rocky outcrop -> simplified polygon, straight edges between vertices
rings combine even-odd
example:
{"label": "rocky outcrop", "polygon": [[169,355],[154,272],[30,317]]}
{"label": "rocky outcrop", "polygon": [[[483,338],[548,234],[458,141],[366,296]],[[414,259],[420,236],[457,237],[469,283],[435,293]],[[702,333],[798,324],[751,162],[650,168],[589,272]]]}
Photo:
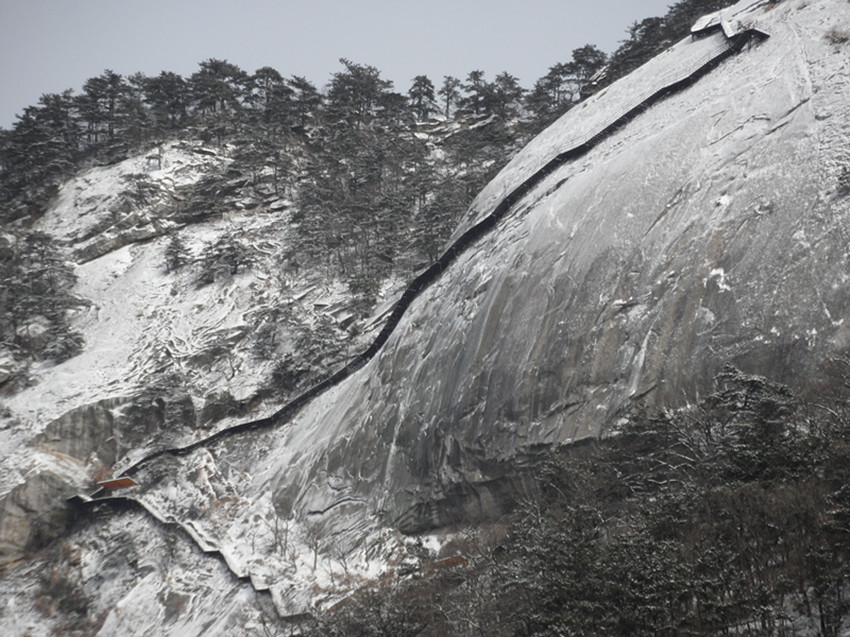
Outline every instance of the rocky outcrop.
{"label": "rocky outcrop", "polygon": [[[848,123],[836,81],[841,65],[812,21],[805,36],[807,63],[801,64],[798,16],[791,10],[776,11],[765,26],[774,37],[731,60],[724,36],[682,43],[572,111],[519,154],[478,198],[462,237],[482,226],[460,253],[433,266],[440,274],[410,288],[391,314],[391,325],[360,358],[272,418],[237,425],[230,434],[274,425],[312,400],[269,452],[278,474],[271,480],[276,510],[325,519],[326,534],[361,528],[364,514],[411,532],[502,513],[523,494],[529,470],[555,446],[605,434],[628,406],[641,399],[653,407],[674,406],[694,398],[727,362],[798,387],[816,372],[820,361],[849,342],[842,317],[850,308],[842,271],[830,265],[847,261],[846,243],[836,239],[849,213],[846,199],[835,188],[834,160]],[[763,4],[743,2],[741,20],[763,10]],[[224,433],[182,449],[183,453],[225,438]],[[666,81],[686,91],[669,96]]]}
{"label": "rocky outcrop", "polygon": [[173,391],[171,395],[152,395],[144,394],[130,398],[126,397],[106,399],[71,410],[52,422],[34,439],[34,446],[44,451],[57,452],[90,464],[110,467],[129,451],[150,444],[158,438],[174,433],[179,435],[196,424],[196,417],[193,402],[188,395]]}
{"label": "rocky outcrop", "polygon": [[120,409],[129,402],[125,397],[104,400],[69,411],[48,425],[43,432],[35,438],[34,445],[40,449],[64,454],[84,462],[96,462],[105,466],[113,465],[117,457],[117,444],[115,428],[116,418],[120,416]]}
{"label": "rocky outcrop", "polygon": [[173,221],[166,219],[151,218],[139,212],[133,212],[114,225],[100,233],[94,238],[75,251],[75,260],[79,263],[86,263],[130,244],[149,240],[164,235],[176,225]]}
{"label": "rocky outcrop", "polygon": [[69,512],[66,500],[70,495],[90,487],[90,476],[100,473],[101,479],[107,477],[113,464],[128,451],[148,443],[168,426],[177,429],[194,424],[195,416],[191,400],[187,395],[166,400],[161,398],[150,400],[143,397],[107,399],[71,410],[52,422],[32,442],[33,448],[58,458],[69,470],[62,474],[47,470],[33,471],[0,501],[0,564],[18,559],[26,552],[37,548],[61,535],[67,524]]}
{"label": "rocky outcrop", "polygon": [[59,536],[65,531],[68,518],[68,508],[65,501],[79,486],[67,478],[51,471],[43,471],[27,478],[25,482],[17,486],[0,501],[0,566],[20,558],[25,552],[37,549]]}
{"label": "rocky outcrop", "polygon": [[5,353],[0,350],[0,386],[13,378],[19,366],[11,355]]}

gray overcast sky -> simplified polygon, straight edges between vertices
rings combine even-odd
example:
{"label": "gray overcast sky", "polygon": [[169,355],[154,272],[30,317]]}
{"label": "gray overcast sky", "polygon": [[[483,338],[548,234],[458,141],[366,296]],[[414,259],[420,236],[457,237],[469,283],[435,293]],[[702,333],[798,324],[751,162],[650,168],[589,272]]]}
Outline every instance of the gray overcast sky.
{"label": "gray overcast sky", "polygon": [[624,37],[627,27],[638,19],[664,14],[671,0],[240,0],[0,0],[0,126],[10,127],[25,106],[35,104],[43,93],[54,93],[70,88],[78,93],[85,80],[110,69],[125,76],[139,71],[152,76],[165,69],[188,77],[197,69],[197,63],[208,58],[226,59],[249,73],[263,66],[272,66],[284,75],[304,75],[320,88],[339,67],[340,57],[376,67],[404,93],[415,75],[427,74],[437,86],[445,74],[463,78],[472,69],[483,69],[489,79],[503,70],[518,76],[526,89],[554,63],[568,60],[573,49],[590,42],[610,53]]}

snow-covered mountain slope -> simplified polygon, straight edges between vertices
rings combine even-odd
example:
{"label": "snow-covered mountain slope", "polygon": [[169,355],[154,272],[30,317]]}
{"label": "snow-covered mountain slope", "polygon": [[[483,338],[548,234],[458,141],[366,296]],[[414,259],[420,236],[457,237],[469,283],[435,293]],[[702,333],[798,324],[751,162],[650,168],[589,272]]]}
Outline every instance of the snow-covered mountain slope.
{"label": "snow-covered mountain slope", "polygon": [[[181,457],[164,456],[138,470],[138,499],[161,518],[179,520],[205,546],[218,547],[237,573],[249,573],[255,588],[268,589],[278,613],[296,614],[390,568],[406,554],[400,534],[499,514],[530,484],[529,470],[552,446],[608,432],[623,410],[640,398],[657,407],[691,401],[726,362],[804,389],[822,360],[850,345],[848,225],[850,198],[838,192],[839,174],[850,162],[850,53],[837,34],[850,32],[850,4],[839,0],[788,0],[778,3],[744,0],[729,12],[757,22],[772,37],[727,60],[695,84],[656,104],[574,161],[566,162],[534,186],[490,233],[467,249],[411,306],[376,358],[277,427],[224,440]],[[124,247],[81,265],[81,291],[116,327],[112,333],[87,312],[79,318],[92,345],[80,358],[43,372],[40,384],[14,398],[10,408],[32,424],[6,430],[10,451],[2,479],[11,486],[32,468],[24,444],[70,407],[131,394],[138,371],[157,367],[147,343],[165,342],[169,361],[204,350],[205,334],[234,334],[232,364],[201,372],[189,364],[181,368],[204,393],[229,389],[237,399],[250,394],[262,376],[239,346],[251,314],[264,303],[263,284],[249,272],[199,294],[153,267],[165,238]],[[85,579],[82,588],[106,615],[101,634],[225,634],[236,625],[262,633],[252,586],[234,580],[219,562],[181,544],[175,557],[170,534],[147,517],[106,510],[98,522],[79,525],[67,542],[82,554],[61,559],[105,576]],[[670,77],[720,48],[722,35],[684,41],[562,118],[518,155],[478,198],[462,231],[487,215],[500,200],[556,155]],[[194,241],[242,226],[257,241],[274,216],[248,221],[252,214],[241,210],[199,229]],[[25,567],[10,572],[8,589],[31,586],[35,574]],[[47,218],[43,227],[74,242],[81,230]],[[20,609],[34,594],[4,594],[5,607]],[[316,306],[305,285],[303,317]],[[52,466],[55,448],[38,456],[46,468]],[[103,545],[126,542],[119,559]],[[33,632],[51,629],[32,614]],[[120,421],[120,405],[101,409]],[[135,568],[115,564],[123,559],[141,559]],[[192,587],[207,587],[209,595],[188,594]]]}
{"label": "snow-covered mountain slope", "polygon": [[[256,201],[231,201],[227,214],[202,216],[187,211],[193,187],[205,176],[224,170],[229,162],[227,148],[215,151],[196,143],[172,142],[154,154],[136,156],[111,166],[94,168],[67,182],[34,230],[54,236],[75,264],[78,282],[72,292],[81,300],[72,324],[86,342],[82,352],[60,364],[37,363],[30,366],[31,386],[2,396],[0,497],[5,497],[0,522],[0,562],[16,558],[34,532],[22,511],[46,508],[51,500],[34,503],[31,484],[44,470],[64,477],[49,482],[67,485],[51,498],[86,487],[87,474],[106,474],[115,463],[150,449],[191,441],[234,422],[275,412],[288,393],[267,388],[276,365],[319,329],[327,343],[338,342],[337,357],[362,348],[374,326],[360,321],[358,336],[347,329],[353,314],[350,295],[343,283],[330,283],[304,272],[299,277],[290,265],[291,227],[288,199],[267,192]],[[170,237],[181,236],[189,259],[202,262],[209,245],[223,237],[234,237],[251,246],[253,266],[200,285],[198,262],[168,273],[164,256]],[[258,352],[261,335],[275,337]]]}

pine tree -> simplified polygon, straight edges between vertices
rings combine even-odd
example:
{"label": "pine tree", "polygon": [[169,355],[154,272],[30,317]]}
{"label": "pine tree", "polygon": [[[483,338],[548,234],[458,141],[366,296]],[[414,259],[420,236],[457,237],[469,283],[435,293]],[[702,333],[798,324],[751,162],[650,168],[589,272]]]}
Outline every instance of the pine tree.
{"label": "pine tree", "polygon": [[144,101],[145,89],[148,79],[143,73],[135,73],[127,78],[127,83],[119,105],[120,118],[123,126],[127,132],[125,138],[132,137],[135,143],[141,142],[145,139],[147,130],[150,124],[149,115],[145,107]]}
{"label": "pine tree", "polygon": [[288,85],[294,91],[293,102],[293,110],[298,122],[299,127],[303,130],[307,126],[308,120],[317,121],[323,102],[322,97],[314,85],[305,78],[300,76],[292,76],[288,81]]}
{"label": "pine tree", "polygon": [[0,295],[5,301],[0,316],[0,339],[15,346],[34,360],[52,359],[62,361],[78,353],[83,345],[81,336],[70,329],[67,317],[67,311],[81,303],[69,292],[77,279],[72,270],[62,258],[51,236],[40,232],[32,232],[17,241],[6,262]]}
{"label": "pine tree", "polygon": [[432,263],[438,258],[453,230],[457,221],[468,205],[468,201],[463,184],[453,177],[448,177],[436,186],[434,198],[427,202],[420,212],[414,233],[417,250]]}
{"label": "pine tree", "polygon": [[240,268],[249,267],[254,261],[254,251],[247,245],[233,236],[227,235],[207,245],[201,258],[201,270],[198,280],[198,285],[202,286],[210,284],[219,279],[232,277],[238,273]]}
{"label": "pine tree", "polygon": [[555,110],[555,102],[552,96],[553,90],[546,76],[537,80],[532,90],[527,93],[525,99],[525,106],[533,115],[538,120],[547,121],[551,115]]}
{"label": "pine tree", "polygon": [[267,66],[259,69],[250,77],[247,86],[246,102],[255,110],[262,114],[262,122],[267,125],[288,125],[293,113],[293,97],[295,92],[285,81],[279,72],[273,68]]}
{"label": "pine tree", "polygon": [[327,93],[327,108],[329,116],[336,122],[343,121],[359,126],[363,126],[370,122],[375,116],[382,97],[392,89],[392,82],[382,79],[379,70],[372,66],[358,64],[343,58],[339,62],[344,66],[344,70],[333,74]]}
{"label": "pine tree", "polygon": [[428,77],[424,75],[418,75],[413,79],[413,83],[408,92],[409,99],[411,107],[419,120],[421,121],[426,119],[434,109],[435,94],[434,89],[434,85]]}
{"label": "pine tree", "polygon": [[[36,214],[53,194],[61,179],[73,172],[78,157],[76,124],[74,120],[74,101],[71,90],[58,94],[47,94],[42,96],[38,106],[26,107],[11,130],[4,134],[2,148],[0,152],[0,201],[7,204],[0,209],[0,219],[9,220],[29,214]],[[15,200],[17,205],[8,205]]]}
{"label": "pine tree", "polygon": [[164,257],[164,261],[166,272],[170,272],[178,270],[187,264],[189,260],[189,251],[179,234],[175,233],[171,237],[165,249]]}
{"label": "pine tree", "polygon": [[479,115],[487,112],[487,108],[490,103],[491,85],[484,78],[484,72],[480,70],[473,70],[468,74],[467,79],[463,86],[465,94],[460,100],[459,105],[464,113],[474,115]]}
{"label": "pine tree", "polygon": [[153,117],[160,129],[165,130],[171,130],[179,127],[185,122],[189,100],[189,90],[186,81],[178,74],[163,71],[156,77],[147,78],[144,83],[144,101],[150,107]]}
{"label": "pine tree", "polygon": [[579,91],[587,82],[607,61],[607,55],[592,44],[587,44],[582,47],[573,50],[572,57],[571,69],[579,86]]}
{"label": "pine tree", "polygon": [[443,84],[442,85],[438,92],[443,99],[445,107],[445,115],[447,119],[450,115],[451,107],[457,104],[461,96],[460,91],[462,83],[459,79],[451,76],[444,76]]}
{"label": "pine tree", "polygon": [[107,140],[114,140],[119,121],[119,105],[127,90],[127,86],[122,76],[108,69],[99,76],[88,79],[83,86],[83,94],[77,98],[77,104],[82,118],[87,124],[87,140],[89,144],[98,144],[104,135]]}
{"label": "pine tree", "polygon": [[247,74],[237,66],[225,60],[211,58],[200,63],[200,70],[194,73],[189,80],[189,85],[193,102],[196,108],[201,114],[218,113],[222,114],[238,110]]}
{"label": "pine tree", "polygon": [[525,91],[520,85],[518,79],[505,71],[496,76],[487,94],[487,101],[486,110],[493,112],[503,120],[517,115],[520,104]]}

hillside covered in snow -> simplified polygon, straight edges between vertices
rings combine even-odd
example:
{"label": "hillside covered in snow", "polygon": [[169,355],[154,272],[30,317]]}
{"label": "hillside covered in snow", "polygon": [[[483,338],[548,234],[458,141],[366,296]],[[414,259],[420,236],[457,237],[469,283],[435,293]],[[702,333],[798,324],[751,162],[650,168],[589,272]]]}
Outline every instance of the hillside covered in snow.
{"label": "hillside covered in snow", "polygon": [[[386,614],[394,635],[408,619],[424,634],[523,634],[637,634],[622,619],[590,629],[574,616],[550,619],[544,596],[511,559],[543,569],[547,560],[526,547],[563,531],[570,562],[559,571],[620,580],[616,557],[580,552],[601,538],[633,555],[669,540],[650,524],[639,531],[611,501],[692,504],[693,511],[780,510],[796,493],[817,493],[801,524],[835,553],[798,559],[785,538],[773,543],[786,571],[766,573],[762,609],[707,610],[694,590],[667,594],[664,617],[638,620],[696,634],[760,629],[766,634],[846,634],[847,501],[840,465],[846,398],[830,396],[833,433],[823,434],[791,397],[819,396],[850,348],[850,179],[850,4],[839,0],[744,0],[706,19],[645,64],[581,100],[520,150],[521,121],[474,113],[462,120],[436,118],[405,127],[384,90],[377,125],[353,109],[344,124],[286,127],[284,153],[206,129],[193,138],[174,136],[116,160],[93,162],[56,184],[41,215],[27,216],[20,198],[0,244],[4,254],[24,254],[62,308],[63,324],[36,310],[11,324],[0,364],[0,557],[3,563],[0,628],[5,634],[344,634],[358,615],[316,627],[305,619],[314,612],[381,605],[362,591],[377,582],[440,581],[429,596],[450,595],[442,615]],[[753,442],[738,424],[762,425],[758,440],[779,440],[765,468],[740,450]],[[550,529],[545,513],[508,533],[505,522],[523,501],[564,514]],[[692,550],[675,561],[711,572],[733,572],[715,553]],[[138,486],[113,493],[93,489],[93,481],[129,475]],[[511,617],[484,629],[452,613],[465,605],[475,617]],[[705,585],[757,599],[746,580]],[[369,69],[348,62],[338,81],[370,78]],[[618,463],[636,448],[639,470]],[[738,508],[719,497],[737,486]],[[22,288],[36,281],[8,266]],[[661,569],[652,553],[640,570]],[[510,584],[526,595],[500,598]],[[697,522],[681,535],[704,536]],[[754,539],[742,552],[767,550]],[[63,350],[50,346],[61,327]]]}

